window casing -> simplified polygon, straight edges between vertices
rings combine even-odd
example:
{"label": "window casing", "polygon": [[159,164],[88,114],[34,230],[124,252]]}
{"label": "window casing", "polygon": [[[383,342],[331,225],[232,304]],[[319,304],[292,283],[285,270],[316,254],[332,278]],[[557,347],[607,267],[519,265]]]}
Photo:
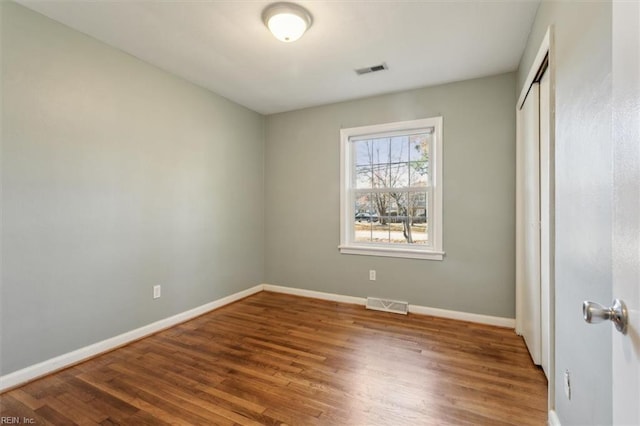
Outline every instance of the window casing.
{"label": "window casing", "polygon": [[444,255],[442,244],[442,116],[424,119],[352,128],[341,129],[341,222],[340,253],[353,254],[442,260]]}

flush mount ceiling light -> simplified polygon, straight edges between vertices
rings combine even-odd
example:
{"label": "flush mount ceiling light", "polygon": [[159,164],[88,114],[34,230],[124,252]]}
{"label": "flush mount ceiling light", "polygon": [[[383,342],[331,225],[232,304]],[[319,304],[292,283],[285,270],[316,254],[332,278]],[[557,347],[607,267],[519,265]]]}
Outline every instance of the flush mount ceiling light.
{"label": "flush mount ceiling light", "polygon": [[281,3],[270,4],[263,12],[262,17],[264,23],[278,40],[285,42],[293,42],[300,38],[312,24],[312,18],[308,11],[301,6],[291,3]]}

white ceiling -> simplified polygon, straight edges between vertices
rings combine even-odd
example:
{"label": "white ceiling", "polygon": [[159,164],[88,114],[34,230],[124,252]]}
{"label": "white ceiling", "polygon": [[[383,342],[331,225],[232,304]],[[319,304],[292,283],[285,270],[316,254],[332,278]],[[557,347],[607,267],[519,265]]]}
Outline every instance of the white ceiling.
{"label": "white ceiling", "polygon": [[[379,94],[509,72],[517,68],[540,0],[360,1],[299,1],[313,16],[313,25],[301,39],[294,43],[280,43],[268,31],[261,21],[262,10],[272,1],[191,1],[183,0],[161,1],[45,1],[17,0],[23,5],[258,112],[268,114]],[[358,76],[355,69],[383,63],[388,64],[388,71]]]}

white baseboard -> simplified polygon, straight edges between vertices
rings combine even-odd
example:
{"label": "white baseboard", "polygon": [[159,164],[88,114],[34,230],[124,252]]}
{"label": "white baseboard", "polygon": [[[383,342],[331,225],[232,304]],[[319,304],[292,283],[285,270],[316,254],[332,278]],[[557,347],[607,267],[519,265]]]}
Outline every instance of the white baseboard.
{"label": "white baseboard", "polygon": [[554,411],[556,410],[550,410],[548,416],[548,422],[549,426],[561,426],[561,424],[556,412]]}
{"label": "white baseboard", "polygon": [[[355,304],[365,306],[366,298],[342,295],[268,284],[260,284],[253,287],[184,312],[125,333],[36,364],[0,377],[0,392],[7,390],[96,356],[181,323],[264,290],[274,292],[345,303]],[[516,325],[514,319],[489,316],[427,307],[416,305],[409,305],[409,312],[413,313],[512,328]],[[550,423],[552,412],[556,419],[555,413],[551,411],[549,415]],[[559,422],[550,424],[560,426]]]}
{"label": "white baseboard", "polygon": [[263,285],[256,286],[195,308],[155,322],[139,328],[76,350],[22,369],[0,377],[0,392],[13,388],[25,383],[78,363],[82,361],[114,349],[194,318],[203,314],[239,300],[263,290]]}
{"label": "white baseboard", "polygon": [[[471,322],[510,328],[515,328],[515,319],[511,318],[497,317],[478,314],[455,311],[409,304],[409,312],[417,314],[426,315]],[[302,289],[267,284],[263,284],[263,290],[269,291],[314,298],[332,301],[362,305],[366,304],[366,298],[348,296]]]}
{"label": "white baseboard", "polygon": [[427,315],[470,322],[496,326],[500,327],[511,328],[515,328],[515,319],[511,318],[498,317],[478,314],[427,307],[409,304],[409,312],[418,314]]}
{"label": "white baseboard", "polygon": [[263,284],[263,290],[268,291],[293,295],[337,302],[361,305],[365,306],[366,300],[365,298],[349,296],[303,289],[266,284]]}

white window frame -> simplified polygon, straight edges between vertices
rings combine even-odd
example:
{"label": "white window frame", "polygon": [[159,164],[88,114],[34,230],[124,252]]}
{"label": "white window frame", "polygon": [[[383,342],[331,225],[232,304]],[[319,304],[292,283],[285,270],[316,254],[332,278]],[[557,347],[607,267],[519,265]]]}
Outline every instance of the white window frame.
{"label": "white window frame", "polygon": [[[443,260],[445,253],[443,249],[443,201],[443,176],[442,169],[443,159],[442,116],[429,118],[341,129],[340,134],[340,150],[341,154],[340,179],[341,186],[340,193],[341,198],[340,207],[340,242],[339,249],[342,254],[348,254],[393,257],[433,260]],[[367,243],[354,241],[354,204],[352,182],[352,175],[354,163],[353,152],[350,141],[370,137],[374,138],[425,130],[434,128],[434,137],[430,159],[431,176],[432,206],[430,206],[429,229],[430,246],[422,246],[415,244]]]}

